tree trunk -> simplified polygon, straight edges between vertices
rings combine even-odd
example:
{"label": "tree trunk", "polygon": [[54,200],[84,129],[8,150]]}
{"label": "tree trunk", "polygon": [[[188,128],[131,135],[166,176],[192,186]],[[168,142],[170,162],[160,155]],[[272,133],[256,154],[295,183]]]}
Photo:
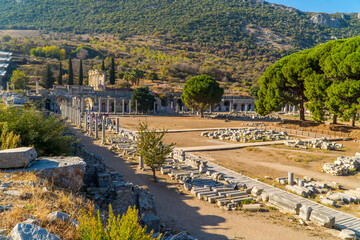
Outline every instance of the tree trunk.
{"label": "tree trunk", "polygon": [[154,182],[157,182],[156,173],[156,172],[155,168],[150,168],[152,169]]}
{"label": "tree trunk", "polygon": [[357,116],[354,116],[351,121],[351,126],[354,127],[355,127],[356,117]]}
{"label": "tree trunk", "polygon": [[333,123],[332,121],[333,124],[337,124],[337,115],[335,113],[333,116]]}
{"label": "tree trunk", "polygon": [[299,105],[300,119],[301,121],[305,121],[305,111],[303,99],[302,98]]}
{"label": "tree trunk", "polygon": [[200,118],[203,118],[203,110],[201,108],[200,113]]}

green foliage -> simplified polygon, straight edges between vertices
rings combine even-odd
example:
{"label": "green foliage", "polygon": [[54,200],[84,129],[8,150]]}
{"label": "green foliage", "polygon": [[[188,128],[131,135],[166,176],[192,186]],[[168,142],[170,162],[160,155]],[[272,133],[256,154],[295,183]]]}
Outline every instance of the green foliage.
{"label": "green foliage", "polygon": [[0,110],[0,122],[6,122],[6,127],[8,132],[12,132],[16,135],[20,135],[21,141],[21,146],[34,146],[39,156],[50,156],[52,155],[59,156],[70,153],[71,148],[70,147],[74,140],[72,136],[64,136],[65,131],[67,130],[67,126],[61,123],[59,119],[56,115],[50,115],[48,116],[44,113],[33,108],[23,109],[11,108]]}
{"label": "green foliage", "polygon": [[138,87],[133,93],[131,100],[131,105],[132,109],[135,109],[136,105],[136,100],[138,104],[137,105],[138,111],[142,112],[146,112],[149,110],[153,110],[155,99],[155,98],[150,92],[148,87]]}
{"label": "green foliage", "polygon": [[3,127],[0,139],[1,145],[1,150],[15,148],[19,147],[21,143],[20,135],[14,134],[14,132],[13,131],[9,132],[8,127],[9,126],[5,123]]}
{"label": "green foliage", "polygon": [[60,60],[59,65],[59,71],[58,80],[58,84],[61,85],[63,84],[63,79],[62,78],[63,74],[62,63]]}
{"label": "green foliage", "polygon": [[8,42],[12,39],[10,35],[3,35],[2,37],[2,41],[7,42]]}
{"label": "green foliage", "polygon": [[150,80],[154,81],[155,80],[159,80],[158,76],[156,72],[151,72],[147,75],[147,79]]}
{"label": "green foliage", "polygon": [[43,72],[42,77],[42,83],[45,88],[48,89],[52,88],[54,83],[55,83],[55,79],[53,75],[53,71],[52,73],[51,68],[49,64],[47,64]]}
{"label": "green foliage", "polygon": [[109,80],[111,85],[114,85],[115,83],[115,73],[116,75],[115,68],[115,60],[113,56],[111,59],[110,75]]}
{"label": "green foliage", "polygon": [[120,219],[120,216],[114,216],[111,204],[109,207],[109,214],[106,226],[102,222],[99,211],[95,217],[92,212],[86,214],[83,210],[81,217],[79,219],[80,224],[79,233],[79,237],[84,240],[95,240],[93,239],[102,240],[161,240],[161,235],[157,238],[152,238],[153,231],[147,235],[146,230],[146,226],[144,229],[139,223],[138,214],[138,210],[134,207],[129,207],[126,214],[124,214]]}
{"label": "green foliage", "polygon": [[200,112],[200,116],[203,117],[203,113],[207,108],[212,107],[220,102],[224,91],[219,85],[216,80],[209,76],[205,75],[200,75],[190,79],[186,82],[184,86],[183,91],[181,98],[188,108],[193,109]]}
{"label": "green foliage", "polygon": [[79,68],[79,86],[82,86],[83,84],[83,66],[82,59],[80,59]]}
{"label": "green foliage", "polygon": [[31,49],[30,51],[30,55],[33,57],[40,57],[55,58],[61,60],[65,59],[65,55],[66,55],[65,49],[60,49],[59,47],[55,46],[47,46],[43,47],[40,47]]}
{"label": "green foliage", "polygon": [[260,87],[256,85],[252,86],[249,90],[249,92],[251,95],[252,96],[256,98],[258,97],[258,93],[260,89]]}
{"label": "green foliage", "polygon": [[27,85],[29,81],[29,77],[23,72],[19,70],[15,70],[14,72],[13,70],[12,77],[10,79],[11,82],[15,84],[15,88],[18,89],[26,89],[26,85]]}
{"label": "green foliage", "polygon": [[357,114],[360,108],[360,80],[347,80],[343,82],[335,81],[327,90],[329,98],[326,104],[329,109],[334,113],[342,117],[346,120],[352,119],[352,124],[354,127],[355,122],[358,118]]}
{"label": "green foliage", "polygon": [[155,128],[150,130],[149,131],[147,123],[140,123],[138,127],[137,145],[138,149],[138,155],[142,157],[146,165],[150,167],[153,173],[154,181],[156,181],[156,177],[155,173],[156,169],[157,169],[164,165],[167,156],[172,152],[174,145],[173,143],[168,145],[164,144],[162,140],[165,134],[166,134],[166,130],[159,131]]}
{"label": "green foliage", "polygon": [[69,58],[68,63],[68,85],[73,85],[74,83],[74,76],[73,69],[72,60],[73,59]]}

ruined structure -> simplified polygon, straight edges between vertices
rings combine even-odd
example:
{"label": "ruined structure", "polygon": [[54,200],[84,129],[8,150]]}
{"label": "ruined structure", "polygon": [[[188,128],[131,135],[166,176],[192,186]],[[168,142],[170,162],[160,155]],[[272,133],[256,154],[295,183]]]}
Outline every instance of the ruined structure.
{"label": "ruined structure", "polygon": [[88,74],[89,78],[89,86],[93,87],[95,91],[105,91],[106,89],[106,75],[104,71],[94,70],[89,70]]}

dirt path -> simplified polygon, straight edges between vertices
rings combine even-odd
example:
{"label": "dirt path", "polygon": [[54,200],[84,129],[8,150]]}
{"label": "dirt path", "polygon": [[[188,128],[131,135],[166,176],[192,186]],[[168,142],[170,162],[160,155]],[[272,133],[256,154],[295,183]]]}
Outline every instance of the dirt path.
{"label": "dirt path", "polygon": [[[125,179],[137,185],[144,185],[148,186],[151,192],[155,197],[157,205],[158,215],[166,224],[171,226],[178,231],[186,230],[191,234],[201,240],[251,239],[252,240],[264,239],[271,240],[280,240],[284,239],[303,240],[337,239],[327,234],[318,237],[316,231],[305,230],[303,226],[296,230],[296,224],[292,224],[283,225],[283,220],[289,221],[279,213],[279,220],[269,213],[260,213],[252,214],[240,212],[226,212],[218,208],[211,204],[192,198],[185,194],[179,194],[166,188],[167,183],[163,182],[155,183],[150,180],[150,176],[148,172],[139,171],[133,168],[123,160],[112,153],[104,146],[99,145],[99,142],[95,142],[75,129],[81,141],[90,152],[101,156],[105,159],[107,166],[123,174]],[[312,234],[317,236],[310,236]]]}

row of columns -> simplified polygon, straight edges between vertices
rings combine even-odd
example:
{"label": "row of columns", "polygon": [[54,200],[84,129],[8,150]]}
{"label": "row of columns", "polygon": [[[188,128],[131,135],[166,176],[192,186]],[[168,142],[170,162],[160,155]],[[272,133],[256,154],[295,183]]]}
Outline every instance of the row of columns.
{"label": "row of columns", "polygon": [[[100,98],[102,97],[98,98],[98,113],[100,114],[105,112],[108,114],[110,114],[110,112],[114,114],[116,114],[118,113],[117,108],[117,99],[107,98]],[[126,113],[125,100],[126,99],[121,99],[122,102],[121,113],[124,114]],[[128,107],[128,112],[130,115],[133,111],[131,105],[131,101],[129,100],[127,105]],[[106,111],[103,111],[102,109],[102,105],[104,100],[106,100]],[[136,101],[135,104],[135,114],[138,114],[138,101]],[[114,108],[113,111],[110,111],[111,103],[112,100]]]}
{"label": "row of columns", "polygon": [[[99,120],[101,125],[101,138],[102,142],[105,142],[105,131],[108,126],[109,122],[111,119],[104,116],[100,119],[100,114],[88,112],[82,112],[81,107],[77,106],[72,106],[65,103],[60,104],[61,115],[76,125],[80,128],[84,130],[84,132],[90,136],[96,138],[94,139],[99,139]],[[120,125],[119,118],[116,118],[115,127],[116,133],[120,133]]]}

